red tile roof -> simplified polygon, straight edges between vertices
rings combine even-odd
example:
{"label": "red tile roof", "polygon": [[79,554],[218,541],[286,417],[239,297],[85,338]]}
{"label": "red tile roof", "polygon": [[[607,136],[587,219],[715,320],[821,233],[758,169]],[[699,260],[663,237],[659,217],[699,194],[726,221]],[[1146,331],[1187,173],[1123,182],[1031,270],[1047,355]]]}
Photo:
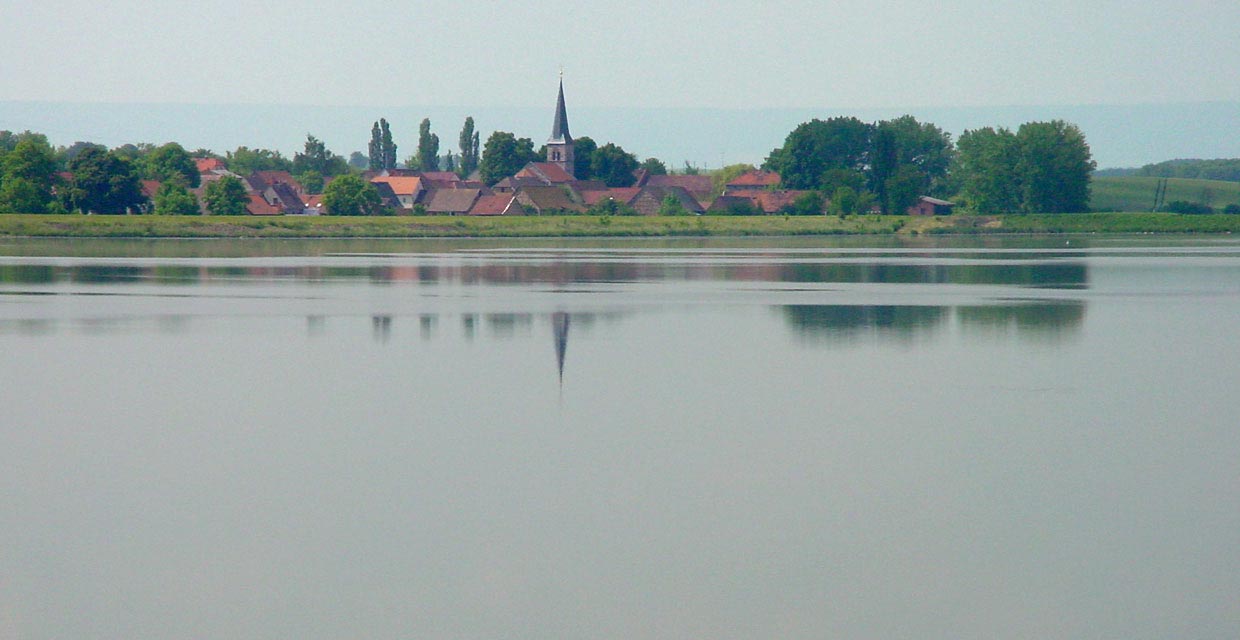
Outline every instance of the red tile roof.
{"label": "red tile roof", "polygon": [[146,197],[153,200],[155,196],[162,184],[160,181],[150,180],[141,180],[142,191]]}
{"label": "red tile roof", "polygon": [[762,188],[778,186],[780,183],[780,176],[777,172],[754,170],[744,173],[727,183],[727,189],[742,188]]}
{"label": "red tile roof", "polygon": [[289,172],[285,171],[257,171],[250,175],[263,181],[266,185],[270,185],[276,182],[283,182],[300,189],[299,184]]}
{"label": "red tile roof", "polygon": [[266,202],[261,195],[255,194],[250,194],[250,204],[246,207],[251,215],[281,215],[281,210],[277,207],[271,205]]}
{"label": "red tile roof", "polygon": [[764,213],[771,214],[778,213],[784,208],[792,205],[799,197],[812,192],[804,190],[752,190],[743,189],[739,190],[730,190],[724,193],[726,197],[734,197],[748,199],[756,209]]}
{"label": "red tile roof", "polygon": [[648,177],[644,186],[661,187],[680,187],[695,195],[712,192],[713,184],[710,176],[702,175],[653,175]]}
{"label": "red tile roof", "polygon": [[424,179],[442,182],[451,182],[460,181],[460,177],[456,173],[448,171],[424,171],[419,173]]}
{"label": "red tile roof", "polygon": [[371,183],[386,183],[392,188],[393,192],[399,196],[416,196],[419,192],[423,190],[422,178],[418,177],[394,176],[380,176],[372,179]]}
{"label": "red tile roof", "polygon": [[592,206],[605,199],[610,198],[621,204],[629,204],[640,192],[642,188],[636,187],[627,187],[625,188],[611,188],[603,190],[585,191],[582,192],[582,197],[587,205]]}
{"label": "red tile roof", "polygon": [[474,204],[473,208],[468,211],[469,215],[500,215],[518,213],[523,213],[523,211],[509,211],[509,208],[512,204],[515,197],[512,193],[503,193],[499,194],[481,196]]}
{"label": "red tile roof", "polygon": [[200,158],[194,158],[197,170],[200,174],[219,169],[226,169],[224,162],[216,158],[204,157]]}
{"label": "red tile roof", "polygon": [[529,163],[514,176],[517,177],[533,177],[542,179],[552,184],[561,184],[575,181],[575,177],[570,174],[560,165],[555,163],[544,162],[542,163]]}

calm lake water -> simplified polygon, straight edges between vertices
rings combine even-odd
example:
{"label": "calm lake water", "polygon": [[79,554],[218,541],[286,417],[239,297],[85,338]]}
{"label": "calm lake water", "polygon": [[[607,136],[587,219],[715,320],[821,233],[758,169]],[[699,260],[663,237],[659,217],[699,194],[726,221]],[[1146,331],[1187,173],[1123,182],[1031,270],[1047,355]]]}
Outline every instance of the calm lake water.
{"label": "calm lake water", "polygon": [[0,638],[461,638],[569,639],[794,638],[1240,638],[1240,242],[1229,239],[1146,238],[423,241],[0,241]]}

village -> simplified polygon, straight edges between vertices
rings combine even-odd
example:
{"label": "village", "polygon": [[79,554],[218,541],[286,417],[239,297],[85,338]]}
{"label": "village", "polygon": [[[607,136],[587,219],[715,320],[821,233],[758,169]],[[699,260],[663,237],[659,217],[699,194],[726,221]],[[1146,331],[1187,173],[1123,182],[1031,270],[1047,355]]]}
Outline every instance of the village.
{"label": "village", "polygon": [[[396,168],[362,172],[361,177],[376,188],[382,208],[399,215],[490,216],[536,215],[569,215],[593,212],[639,215],[720,215],[827,214],[831,202],[812,190],[783,188],[780,173],[752,168],[718,185],[711,175],[654,173],[644,168],[635,169],[631,186],[611,187],[601,180],[581,180],[574,173],[575,153],[561,81],[551,132],[545,147],[546,160],[530,162],[516,172],[488,186],[476,169],[466,177],[454,172]],[[268,170],[241,176],[229,170],[223,160],[213,157],[195,157],[201,185],[192,190],[201,204],[207,201],[203,196],[209,184],[228,176],[243,180],[249,200],[245,210],[253,216],[332,215],[321,193],[312,193],[288,171]],[[922,195],[906,212],[909,216],[949,214],[955,203]],[[161,185],[158,181],[143,181],[143,192],[152,202]],[[876,203],[864,213],[880,213]]]}

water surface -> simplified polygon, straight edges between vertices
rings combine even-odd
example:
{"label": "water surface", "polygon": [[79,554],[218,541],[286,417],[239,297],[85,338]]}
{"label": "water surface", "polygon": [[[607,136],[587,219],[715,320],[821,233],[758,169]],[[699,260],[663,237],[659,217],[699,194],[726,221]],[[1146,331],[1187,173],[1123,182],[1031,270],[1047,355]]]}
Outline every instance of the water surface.
{"label": "water surface", "polygon": [[1240,635],[1240,337],[1240,244],[1229,239],[1076,238],[965,239],[142,241],[0,241],[0,576],[0,638],[404,638],[1078,638],[1233,638]]}

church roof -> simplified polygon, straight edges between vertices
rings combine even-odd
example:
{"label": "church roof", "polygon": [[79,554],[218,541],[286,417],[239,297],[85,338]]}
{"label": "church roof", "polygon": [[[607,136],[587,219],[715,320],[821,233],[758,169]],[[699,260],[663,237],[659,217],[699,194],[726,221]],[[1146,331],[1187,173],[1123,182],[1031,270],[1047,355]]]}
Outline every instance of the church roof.
{"label": "church roof", "polygon": [[548,142],[557,142],[570,143],[572,142],[566,110],[563,88],[562,78],[560,83],[556,109],[551,136]]}

